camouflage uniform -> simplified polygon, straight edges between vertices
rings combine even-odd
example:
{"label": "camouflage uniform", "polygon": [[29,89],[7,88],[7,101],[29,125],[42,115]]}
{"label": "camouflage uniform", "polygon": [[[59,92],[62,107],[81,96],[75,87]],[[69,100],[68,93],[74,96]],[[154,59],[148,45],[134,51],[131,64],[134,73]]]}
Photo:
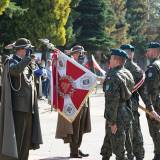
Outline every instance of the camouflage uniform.
{"label": "camouflage uniform", "polygon": [[[160,116],[160,61],[159,59],[155,59],[148,67],[148,68],[146,72],[146,77],[145,82],[142,89],[141,90],[141,96],[145,104],[147,109],[150,111],[156,111]],[[155,156],[154,160],[160,160],[160,123],[154,120],[155,119],[150,119],[150,118],[148,115],[147,118],[149,127],[149,131],[151,136],[153,140],[154,146],[154,150]]]}
{"label": "camouflage uniform", "polygon": [[[109,71],[105,81],[105,87],[104,85],[105,93],[105,111],[104,116],[106,119],[106,131],[108,136],[106,136],[107,140],[103,142],[107,142],[109,143],[105,146],[107,147],[111,146],[110,154],[112,150],[115,155],[116,155],[116,159],[119,160],[124,160],[125,158],[125,150],[124,146],[125,140],[125,131],[126,127],[130,127],[131,122],[132,118],[132,114],[128,104],[128,101],[131,96],[131,91],[134,85],[134,81],[132,76],[130,72],[126,69],[123,67],[118,67],[114,68]],[[110,125],[115,124],[117,125],[117,130],[116,134],[112,134],[110,126]],[[108,156],[108,160],[111,155],[107,154],[109,155],[104,155],[104,158]]]}
{"label": "camouflage uniform", "polygon": [[[139,95],[137,91],[135,91],[132,95],[131,99],[132,103],[132,110],[134,118],[132,125],[132,139],[133,137],[132,141],[133,149],[134,156],[135,156],[137,160],[140,160],[144,158],[144,151],[143,142],[143,138],[141,130],[139,118],[140,114],[138,113],[139,99]],[[139,66],[131,60],[127,60],[125,67],[132,73],[135,83],[137,83],[141,80],[143,76],[143,72]],[[131,150],[130,145],[127,145],[127,143],[126,144],[126,149],[128,153],[128,157],[131,157],[132,155],[132,148]],[[126,138],[126,141],[127,142],[129,141],[128,138],[130,138],[129,134]]]}
{"label": "camouflage uniform", "polygon": [[109,160],[112,155],[112,149],[111,145],[110,136],[109,131],[110,133],[110,128],[107,123],[107,122],[106,120],[105,129],[105,135],[103,143],[100,154],[102,155],[102,160]]}

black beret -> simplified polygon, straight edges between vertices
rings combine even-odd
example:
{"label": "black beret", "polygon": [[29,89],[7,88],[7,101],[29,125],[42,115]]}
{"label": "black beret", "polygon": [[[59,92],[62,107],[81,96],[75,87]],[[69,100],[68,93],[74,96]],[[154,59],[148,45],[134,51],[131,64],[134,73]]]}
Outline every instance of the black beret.
{"label": "black beret", "polygon": [[160,43],[156,42],[151,42],[148,44],[148,48],[160,48]]}
{"label": "black beret", "polygon": [[120,49],[116,48],[118,49],[111,49],[111,55],[114,55],[122,57],[126,59],[128,58],[128,55],[124,50]]}
{"label": "black beret", "polygon": [[123,50],[127,49],[133,51],[134,51],[134,47],[130,44],[124,44],[123,46],[122,44],[120,48]]}

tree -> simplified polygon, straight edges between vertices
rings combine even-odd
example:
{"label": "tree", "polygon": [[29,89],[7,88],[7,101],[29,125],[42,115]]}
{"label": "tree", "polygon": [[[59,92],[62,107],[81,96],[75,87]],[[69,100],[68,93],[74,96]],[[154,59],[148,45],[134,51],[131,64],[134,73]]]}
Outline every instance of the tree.
{"label": "tree", "polygon": [[111,35],[114,39],[116,42],[116,43],[115,47],[119,47],[121,44],[130,43],[131,39],[131,37],[129,37],[127,31],[128,33],[129,25],[126,20],[125,17],[126,12],[125,5],[126,2],[123,0],[110,0],[112,5],[111,7],[114,12],[115,21],[114,26],[112,29],[113,29],[111,33]]}
{"label": "tree", "polygon": [[2,14],[7,7],[8,7],[10,0],[1,0],[0,3],[0,15],[2,15]]}
{"label": "tree", "polygon": [[10,2],[3,15],[0,16],[0,44],[1,52],[3,52],[3,47],[7,44],[11,42],[15,41],[15,40],[18,36],[16,34],[15,29],[17,25],[17,19],[24,14],[27,10],[28,9],[23,9],[19,6],[15,5],[17,4],[13,2]]}
{"label": "tree", "polygon": [[160,23],[158,20],[160,19],[160,1],[158,0],[148,0],[148,18],[149,22],[155,24],[153,25],[158,25],[159,27]]}
{"label": "tree", "polygon": [[37,46],[40,44],[38,40],[40,38],[47,38],[56,45],[63,46],[66,42],[65,35],[66,37],[65,29],[65,25],[67,21],[70,11],[70,0],[44,0],[14,0],[15,3],[23,9],[26,10],[21,14],[13,13],[10,17],[7,10],[4,15],[0,17],[0,22],[4,22],[2,26],[0,26],[0,33],[2,33],[2,41],[0,39],[0,43],[4,42],[7,43],[20,37],[25,37],[29,39]]}
{"label": "tree", "polygon": [[81,0],[76,10],[79,14],[79,16],[74,23],[74,26],[76,34],[76,42],[82,45],[88,50],[90,51],[103,50],[109,49],[113,44],[113,41],[106,31],[106,23],[107,7],[105,1],[106,0]]}
{"label": "tree", "polygon": [[137,52],[137,53],[141,54],[144,53],[145,48],[146,44],[146,38],[147,34],[146,36],[147,24],[147,0],[138,0],[130,1],[132,0],[127,0],[126,5],[127,10],[126,15],[126,17],[127,21],[130,25],[128,33],[131,36],[132,40],[132,44],[136,46]]}
{"label": "tree", "polygon": [[74,32],[74,28],[73,27],[75,19],[79,16],[78,12],[75,11],[75,9],[78,5],[80,0],[72,0],[71,3],[71,10],[66,26],[66,42],[67,40],[66,44],[66,48],[68,48],[68,49],[72,47],[76,40],[75,36],[76,36]]}
{"label": "tree", "polygon": [[148,37],[148,41],[154,41],[159,40],[160,37],[159,33],[160,27],[160,1],[158,0],[148,0],[148,31],[147,29]]}

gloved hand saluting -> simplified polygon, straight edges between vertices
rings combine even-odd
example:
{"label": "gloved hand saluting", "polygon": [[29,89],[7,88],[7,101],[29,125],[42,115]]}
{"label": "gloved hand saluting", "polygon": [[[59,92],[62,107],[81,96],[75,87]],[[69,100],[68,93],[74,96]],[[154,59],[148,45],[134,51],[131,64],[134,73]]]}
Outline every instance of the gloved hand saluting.
{"label": "gloved hand saluting", "polygon": [[30,57],[33,51],[31,48],[27,48],[26,51],[26,55],[24,56],[29,57]]}

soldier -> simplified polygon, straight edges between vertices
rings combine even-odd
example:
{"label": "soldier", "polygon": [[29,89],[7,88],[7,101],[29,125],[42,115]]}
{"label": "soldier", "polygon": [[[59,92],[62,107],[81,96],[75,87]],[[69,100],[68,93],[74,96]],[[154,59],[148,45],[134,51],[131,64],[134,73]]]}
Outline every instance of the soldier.
{"label": "soldier", "polygon": [[12,58],[7,58],[4,64],[4,69],[2,83],[3,84],[2,91],[2,107],[0,111],[0,147],[2,158],[4,160],[8,158],[12,159],[16,158],[18,160],[28,160],[29,152],[30,149],[38,149],[40,144],[42,144],[41,130],[40,126],[38,108],[36,92],[33,73],[32,69],[30,65],[31,59],[30,55],[32,46],[29,40],[25,38],[19,38],[16,42],[12,44],[13,47],[16,51]]}
{"label": "soldier", "polygon": [[153,160],[160,160],[160,123],[155,120],[158,116],[159,118],[158,114],[160,115],[160,73],[160,58],[159,60],[160,52],[160,44],[156,42],[151,42],[150,44],[149,42],[148,49],[146,55],[150,60],[150,65],[148,65],[146,73],[146,76],[144,84],[140,89],[141,96],[146,106],[146,107],[150,112],[151,116],[148,116],[147,114],[147,118],[149,129],[150,134],[153,140],[154,146],[154,152],[155,156],[154,156]]}
{"label": "soldier", "polygon": [[[132,125],[132,132],[130,136],[129,132],[126,137],[126,149],[128,154],[128,158],[131,159],[133,159],[132,152],[133,151],[135,158],[136,156],[136,160],[142,160],[144,157],[143,137],[142,135],[139,118],[140,115],[138,111],[139,101],[139,95],[137,89],[143,84],[145,77],[145,75],[141,68],[133,61],[134,55],[134,48],[133,46],[129,44],[124,44],[126,45],[121,45],[121,49],[125,50],[128,55],[128,59],[126,63],[125,64],[125,68],[126,68],[132,73],[134,80],[136,84],[133,90],[135,90],[134,91],[131,98],[132,104],[132,110],[134,118]],[[132,149],[132,143],[133,145],[133,150]],[[131,139],[132,137],[133,134],[133,139]]]}
{"label": "soldier", "polygon": [[[106,141],[110,142],[112,152],[116,155],[116,159],[119,160],[125,160],[125,145],[124,147],[125,141],[125,128],[130,126],[132,118],[133,118],[132,115],[128,102],[132,94],[132,90],[134,85],[134,80],[131,73],[126,69],[124,67],[125,62],[128,57],[126,52],[120,49],[113,49],[111,53],[110,66],[111,68],[108,73],[105,80],[105,111],[104,116],[106,120],[106,131],[108,134],[108,140]],[[111,155],[102,155],[104,160],[109,160]]]}
{"label": "soldier", "polygon": [[[102,155],[102,160],[108,160],[110,156],[111,157],[112,155],[112,150],[110,141],[110,137],[107,130],[110,129],[107,123],[107,122],[106,120],[105,127],[105,135],[102,147],[101,148],[100,154]],[[108,73],[110,68],[110,55],[111,57],[110,53],[105,60],[106,60],[106,67],[105,72],[106,70],[106,77]],[[103,79],[105,78],[100,78],[102,79],[98,79],[102,84],[103,82],[103,91],[105,94],[105,90],[106,80]]]}
{"label": "soldier", "polygon": [[[0,54],[0,98],[1,96],[1,91],[2,85],[1,81],[2,75],[2,56]],[[1,101],[1,100],[0,99],[0,101]]]}
{"label": "soldier", "polygon": [[[89,104],[89,100],[87,100],[76,118],[73,123],[70,123],[66,120],[59,114],[58,119],[56,135],[56,138],[63,139],[64,141],[64,143],[69,143],[70,145],[70,157],[73,158],[77,158],[88,157],[89,155],[90,154],[85,154],[79,149],[81,145],[82,141],[83,134],[86,133],[91,132],[91,126],[90,113]],[[85,66],[86,62],[85,60],[86,58],[84,53],[86,52],[82,46],[76,45],[71,50],[73,56],[76,56],[76,60],[81,64]]]}

